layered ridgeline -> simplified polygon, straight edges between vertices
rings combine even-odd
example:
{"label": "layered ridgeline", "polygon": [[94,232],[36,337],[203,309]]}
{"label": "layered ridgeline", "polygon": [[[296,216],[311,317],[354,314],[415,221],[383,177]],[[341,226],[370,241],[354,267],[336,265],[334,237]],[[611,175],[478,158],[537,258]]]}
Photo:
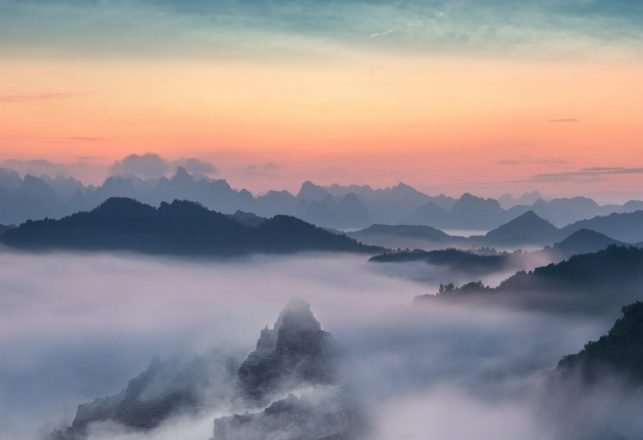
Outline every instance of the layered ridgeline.
{"label": "layered ridgeline", "polygon": [[505,280],[494,288],[488,287],[479,282],[472,282],[459,287],[451,285],[442,286],[437,294],[422,295],[417,298],[417,302],[438,300],[451,301],[477,301],[489,304],[500,304],[565,312],[583,312],[612,313],[624,304],[643,298],[643,249],[611,245],[606,249],[595,253],[576,255],[562,262],[541,267],[529,272],[519,272]]}
{"label": "layered ridgeline", "polygon": [[[558,228],[531,210],[482,235],[463,237],[451,235],[437,229],[427,226],[399,225],[373,225],[364,229],[348,233],[347,235],[368,244],[384,246],[391,248],[412,248],[435,249],[448,247],[469,248],[485,247],[508,248],[550,246],[582,231],[591,231],[606,237],[601,239],[597,234],[591,237],[586,233],[575,238],[576,245],[582,250],[581,240],[590,244],[585,246],[589,250],[601,250],[590,242],[595,238],[600,245],[611,239],[610,244],[627,243],[631,245],[643,241],[643,211],[601,216],[573,223],[562,228]],[[575,245],[569,241],[568,246]]]}
{"label": "layered ridgeline", "polygon": [[359,406],[347,397],[337,380],[336,371],[337,354],[335,341],[330,334],[323,330],[306,302],[296,299],[291,301],[281,313],[274,327],[262,331],[255,350],[241,364],[212,355],[201,357],[182,365],[155,359],[147,370],[131,381],[121,393],[79,406],[74,420],[70,426],[52,433],[48,440],[82,440],[94,433],[133,431],[144,432],[152,430],[180,415],[206,415],[212,412],[225,413],[241,408],[243,412],[214,420],[213,440],[257,440],[271,438],[287,440],[347,440],[363,438],[367,425]]}
{"label": "layered ridgeline", "polygon": [[509,253],[496,252],[489,250],[465,251],[451,248],[442,250],[424,251],[420,250],[389,252],[370,257],[369,261],[375,263],[394,263],[398,264],[416,262],[425,263],[431,266],[443,268],[451,272],[455,275],[460,274],[472,277],[482,276],[500,271],[515,270],[521,266],[521,259]]}
{"label": "layered ridgeline", "polygon": [[196,203],[183,201],[162,204],[157,208],[127,198],[112,198],[92,211],[79,213],[57,220],[28,221],[0,236],[0,241],[6,245],[17,249],[38,250],[67,249],[74,250],[119,250],[158,254],[205,256],[234,255],[256,252],[269,253],[283,253],[301,251],[325,251],[374,252],[376,248],[363,245],[348,237],[322,229],[290,216],[276,216],[267,220],[249,214],[239,213],[231,216],[211,211]]}
{"label": "layered ridgeline", "polygon": [[[440,268],[447,271],[457,278],[467,276],[471,278],[480,277],[504,271],[515,271],[530,269],[548,262],[560,262],[575,255],[593,253],[603,250],[611,246],[628,246],[624,243],[610,238],[597,232],[588,230],[579,230],[563,240],[541,250],[531,251],[516,250],[511,252],[505,251],[498,251],[492,248],[481,248],[463,249],[449,248],[425,251],[420,249],[389,251],[372,257],[368,260],[373,263],[404,264],[418,262],[425,263],[433,268]],[[426,278],[435,278],[436,272],[426,269]],[[416,266],[416,272],[422,278],[422,267]]]}
{"label": "layered ridgeline", "polygon": [[429,195],[403,183],[388,188],[374,189],[367,185],[339,185],[321,186],[305,181],[297,193],[273,190],[261,195],[253,195],[249,190],[232,188],[226,180],[188,173],[185,168],[179,167],[174,176],[143,180],[134,176],[111,176],[100,186],[86,186],[71,177],[21,176],[13,170],[0,168],[0,224],[18,224],[30,219],[60,218],[75,212],[91,210],[113,197],[128,197],[154,206],[177,199],[197,202],[212,210],[230,214],[240,210],[266,217],[277,215],[292,215],[320,226],[344,229],[362,228],[372,224],[406,224],[432,226],[436,228],[486,230],[495,228],[528,211],[532,211],[541,217],[560,227],[579,220],[614,213],[632,212],[643,209],[643,201],[631,201],[621,205],[599,205],[594,200],[583,197],[544,199],[540,194],[532,193],[516,199],[506,195],[498,199],[483,198],[466,193],[457,198],[443,195]]}
{"label": "layered ridgeline", "polygon": [[608,333],[597,340],[588,343],[578,353],[566,356],[560,361],[554,371],[547,375],[546,388],[543,397],[543,413],[556,423],[560,432],[559,438],[574,440],[632,440],[641,438],[641,428],[640,417],[643,398],[643,303],[637,302],[622,308],[622,317],[618,319]]}
{"label": "layered ridgeline", "polygon": [[573,376],[587,383],[595,383],[603,378],[616,375],[628,381],[632,381],[639,385],[643,385],[643,302],[637,302],[622,308],[623,316],[617,321],[607,334],[596,341],[590,342],[578,353],[564,357],[557,366],[556,373],[564,378]]}

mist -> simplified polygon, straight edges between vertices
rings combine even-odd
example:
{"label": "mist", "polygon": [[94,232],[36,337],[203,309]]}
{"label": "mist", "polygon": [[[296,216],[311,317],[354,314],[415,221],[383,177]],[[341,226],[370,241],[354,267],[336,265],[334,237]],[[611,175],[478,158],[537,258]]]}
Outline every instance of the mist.
{"label": "mist", "polygon": [[[401,274],[380,271],[363,257],[334,254],[302,254],[286,257],[259,256],[227,261],[203,261],[102,254],[21,254],[0,252],[0,424],[8,438],[34,440],[73,419],[77,404],[118,392],[158,354],[164,359],[186,359],[214,351],[220,358],[241,359],[253,350],[260,330],[274,322],[282,307],[294,296],[305,298],[324,328],[332,334],[342,347],[341,378],[352,396],[364,404],[372,420],[375,439],[547,439],[562,439],[561,430],[544,428],[554,419],[541,406],[545,375],[563,355],[578,351],[586,342],[603,334],[612,322],[597,316],[550,314],[479,306],[436,304],[417,306],[412,298],[438,287],[425,280],[417,284]],[[127,432],[116,426],[98,426],[91,439],[160,440],[177,438],[206,440],[212,436],[213,419],[234,411],[223,404],[198,417],[178,417],[145,434]]]}

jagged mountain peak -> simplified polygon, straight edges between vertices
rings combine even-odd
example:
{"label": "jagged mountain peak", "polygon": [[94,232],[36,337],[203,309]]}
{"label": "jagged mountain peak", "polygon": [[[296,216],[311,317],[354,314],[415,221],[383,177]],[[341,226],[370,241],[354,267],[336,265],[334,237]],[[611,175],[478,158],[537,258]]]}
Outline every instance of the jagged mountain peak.
{"label": "jagged mountain peak", "polygon": [[275,325],[275,330],[280,331],[299,331],[303,330],[314,331],[321,331],[321,324],[315,317],[311,310],[310,304],[301,298],[293,297],[280,314],[276,324]]}
{"label": "jagged mountain peak", "polygon": [[293,298],[281,312],[273,329],[262,329],[255,351],[249,354],[238,370],[238,376],[245,395],[260,401],[273,394],[284,391],[293,386],[333,383],[334,371],[333,353],[334,349],[334,340],[330,334],[321,329],[321,324],[314,316],[308,303],[300,298]]}

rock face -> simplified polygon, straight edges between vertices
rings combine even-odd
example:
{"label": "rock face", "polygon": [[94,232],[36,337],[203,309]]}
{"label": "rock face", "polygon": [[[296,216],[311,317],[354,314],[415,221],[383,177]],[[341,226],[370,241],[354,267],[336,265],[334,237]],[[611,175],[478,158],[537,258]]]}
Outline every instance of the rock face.
{"label": "rock face", "polygon": [[56,431],[49,436],[49,440],[76,440],[85,439],[93,423],[112,423],[128,429],[144,431],[153,429],[169,418],[184,413],[196,413],[203,409],[211,408],[216,402],[229,398],[229,388],[222,386],[225,382],[229,383],[234,380],[235,367],[233,363],[227,363],[216,355],[197,357],[187,363],[176,361],[162,361],[157,357],[151,362],[147,369],[134,379],[130,380],[126,388],[114,395],[96,399],[92,402],[79,405],[73,423],[67,428]]}
{"label": "rock face", "polygon": [[266,328],[262,331],[255,350],[248,357],[239,368],[238,375],[242,389],[246,396],[261,400],[282,389],[297,384],[331,384],[335,375],[333,370],[334,342],[330,334],[321,329],[321,325],[312,313],[308,304],[301,300],[293,299],[281,313],[273,329]]}
{"label": "rock face", "polygon": [[353,440],[363,438],[366,428],[363,416],[358,407],[344,396],[332,393],[321,397],[317,396],[305,398],[296,397],[292,395],[271,404],[264,411],[252,414],[236,415],[215,420],[213,440],[258,440],[269,439],[292,440]]}
{"label": "rock face", "polygon": [[95,423],[112,423],[132,430],[144,432],[155,428],[170,418],[182,414],[197,414],[216,408],[222,411],[237,400],[245,402],[247,408],[259,412],[220,418],[215,421],[214,435],[216,440],[250,440],[269,439],[292,440],[351,440],[360,438],[366,426],[362,412],[336,382],[336,351],[334,339],[323,329],[305,301],[294,299],[282,311],[274,327],[261,332],[256,348],[240,366],[231,359],[213,355],[198,357],[188,363],[165,361],[155,358],[146,370],[128,383],[127,387],[117,394],[80,405],[70,427],[51,433],[48,440],[81,440],[87,438]]}
{"label": "rock face", "polygon": [[[263,411],[215,419],[213,440],[254,440],[269,439],[292,440],[350,440],[362,438],[367,429],[365,419],[358,405],[349,398],[335,382],[335,344],[331,335],[323,330],[306,302],[295,299],[283,310],[273,329],[264,329],[261,333],[256,349],[239,368],[238,376],[243,393],[252,403],[268,405]],[[284,398],[278,397],[293,392]]]}

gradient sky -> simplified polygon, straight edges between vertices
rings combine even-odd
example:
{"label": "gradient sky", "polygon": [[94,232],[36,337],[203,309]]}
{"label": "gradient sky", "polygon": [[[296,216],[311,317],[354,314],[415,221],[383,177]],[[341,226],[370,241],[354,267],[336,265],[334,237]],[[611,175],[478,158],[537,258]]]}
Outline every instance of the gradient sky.
{"label": "gradient sky", "polygon": [[404,181],[429,192],[456,194],[466,191],[489,195],[537,189],[548,195],[588,194],[616,201],[643,195],[643,2],[636,0],[419,0],[397,1],[371,0],[0,0],[0,162],[20,166],[42,158],[56,171],[76,175],[88,181],[101,181],[112,163],[130,153],[156,152],[170,161],[194,156],[212,163],[233,186],[259,191],[271,188],[296,189],[302,181],[360,183],[384,186]]}

